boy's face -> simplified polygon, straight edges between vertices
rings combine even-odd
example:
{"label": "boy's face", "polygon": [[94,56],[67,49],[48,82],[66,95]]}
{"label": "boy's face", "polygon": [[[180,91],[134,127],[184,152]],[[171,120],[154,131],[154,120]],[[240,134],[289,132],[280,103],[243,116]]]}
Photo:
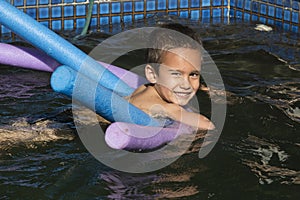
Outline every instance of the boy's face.
{"label": "boy's face", "polygon": [[199,88],[200,80],[200,74],[201,64],[202,58],[199,50],[192,49],[186,48],[176,48],[164,53],[162,60],[162,64],[160,65],[158,75],[157,73],[155,87],[157,91],[161,98],[168,102],[176,104],[183,106],[187,104],[195,94]]}

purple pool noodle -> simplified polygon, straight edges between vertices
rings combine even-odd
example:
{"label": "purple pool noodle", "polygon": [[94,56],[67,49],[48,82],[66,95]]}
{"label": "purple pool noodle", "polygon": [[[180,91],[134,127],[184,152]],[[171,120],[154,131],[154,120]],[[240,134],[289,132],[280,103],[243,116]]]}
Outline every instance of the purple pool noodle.
{"label": "purple pool noodle", "polygon": [[112,122],[118,121],[148,126],[160,126],[161,124],[156,120],[151,118],[150,116],[131,104],[125,99],[114,92],[96,83],[92,80],[82,75],[70,68],[66,66],[59,66],[53,73],[51,77],[51,85],[54,91],[64,94],[75,99],[81,103],[106,119]]}
{"label": "purple pool noodle", "polygon": [[[53,72],[57,67],[61,65],[61,64],[43,52],[37,49],[28,47],[23,47],[4,43],[0,43],[0,64],[10,65],[13,66],[31,69],[43,71]],[[113,65],[98,61],[101,65],[110,71],[125,82],[129,87],[136,88],[142,84],[146,83],[146,79],[134,73],[122,68]]]}
{"label": "purple pool noodle", "polygon": [[52,72],[53,71],[61,64],[56,61],[43,52],[32,48],[16,46],[8,44],[0,43],[0,63],[2,64],[20,67],[32,69],[36,70]]}
{"label": "purple pool noodle", "polygon": [[161,146],[175,139],[179,136],[185,134],[189,134],[194,133],[195,129],[191,127],[184,124],[180,124],[176,127],[165,128],[161,127],[150,127],[142,126],[134,124],[130,124],[121,122],[115,122],[110,125],[107,129],[105,135],[105,140],[108,145],[109,146],[114,149],[135,150],[140,150],[138,149],[146,150],[153,149]]}

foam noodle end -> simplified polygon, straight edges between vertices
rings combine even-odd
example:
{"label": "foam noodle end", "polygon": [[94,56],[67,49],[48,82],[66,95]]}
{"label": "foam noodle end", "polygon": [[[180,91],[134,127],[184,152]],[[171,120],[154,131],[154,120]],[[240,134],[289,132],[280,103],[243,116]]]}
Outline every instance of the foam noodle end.
{"label": "foam noodle end", "polygon": [[125,149],[130,141],[131,140],[130,136],[125,132],[129,130],[127,129],[119,129],[114,126],[115,125],[111,125],[107,128],[106,133],[110,133],[109,134],[105,134],[105,140],[108,146],[114,149]]}
{"label": "foam noodle end", "polygon": [[70,89],[70,85],[73,84],[72,81],[72,76],[71,72],[68,68],[61,66],[62,67],[58,67],[52,74],[50,82],[51,84],[52,89],[57,92],[62,92],[68,90],[69,87]]}

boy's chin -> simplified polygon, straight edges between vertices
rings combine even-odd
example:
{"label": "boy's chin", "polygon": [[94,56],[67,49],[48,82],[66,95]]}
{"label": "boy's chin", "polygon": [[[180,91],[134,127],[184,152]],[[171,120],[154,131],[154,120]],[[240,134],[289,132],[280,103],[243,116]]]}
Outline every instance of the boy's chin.
{"label": "boy's chin", "polygon": [[180,106],[186,106],[188,104],[189,100],[177,100],[172,103],[179,105]]}

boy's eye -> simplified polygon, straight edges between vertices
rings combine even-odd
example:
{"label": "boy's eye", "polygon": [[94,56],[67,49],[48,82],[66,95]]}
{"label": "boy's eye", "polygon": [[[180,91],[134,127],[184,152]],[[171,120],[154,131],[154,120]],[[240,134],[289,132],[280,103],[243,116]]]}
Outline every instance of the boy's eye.
{"label": "boy's eye", "polygon": [[199,73],[195,72],[193,73],[192,74],[191,72],[190,77],[195,78],[197,78],[201,75]]}
{"label": "boy's eye", "polygon": [[182,75],[181,74],[180,72],[172,72],[171,75],[174,76],[178,77]]}

